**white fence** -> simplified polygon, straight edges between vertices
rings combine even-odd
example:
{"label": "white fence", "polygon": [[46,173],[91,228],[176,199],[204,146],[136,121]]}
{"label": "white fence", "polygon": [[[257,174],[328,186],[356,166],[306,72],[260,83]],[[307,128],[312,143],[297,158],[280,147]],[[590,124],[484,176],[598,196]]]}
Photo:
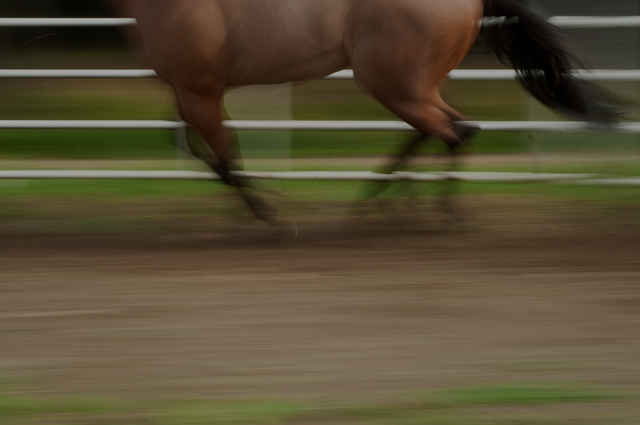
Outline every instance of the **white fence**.
{"label": "white fence", "polygon": [[[416,131],[413,127],[401,121],[326,121],[314,120],[310,121],[298,120],[233,120],[223,122],[227,128],[239,130],[317,130],[346,131]],[[176,130],[184,128],[184,123],[173,121],[151,120],[0,120],[0,129],[149,129]],[[608,126],[600,126],[578,121],[475,121],[471,122],[459,122],[460,125],[468,126],[486,131],[499,132],[530,131],[545,132],[604,131],[631,134],[640,134],[640,123],[630,123]]]}
{"label": "white fence", "polygon": [[[47,26],[49,27],[98,26],[106,27],[136,25],[136,20],[132,18],[0,18],[0,26],[7,27],[40,27]],[[555,25],[562,28],[631,28],[640,26],[640,16],[599,17],[585,16],[564,16],[560,17],[553,17],[548,20]],[[504,20],[500,18],[483,18],[483,25],[490,25],[494,23],[500,23]]]}
{"label": "white fence", "polygon": [[[54,69],[44,70],[12,69],[10,70],[0,70],[0,78],[154,78],[158,75],[152,70],[66,70]],[[513,70],[503,70],[453,70],[447,77],[451,80],[476,80],[495,81],[514,80],[517,73]],[[577,70],[573,72],[578,77],[588,80],[627,81],[640,81],[640,70]],[[330,75],[324,78],[331,80],[349,80],[355,78],[352,70],[344,70]]]}
{"label": "white fence", "polygon": [[[595,176],[580,175],[497,173],[399,173],[387,177],[373,173],[345,172],[333,172],[261,173],[243,173],[251,178],[292,179],[369,180],[403,180],[432,181],[451,178],[476,181],[554,181],[572,179],[589,179]],[[228,121],[224,124],[230,128],[249,130],[352,130],[413,131],[412,127],[400,121]],[[0,120],[0,129],[157,129],[178,130],[184,128],[184,123],[172,121],[94,120]],[[181,171],[126,172],[104,171],[23,171],[0,171],[0,179],[78,178],[131,179],[215,179],[210,174]],[[613,127],[599,127],[580,122],[512,121],[486,121],[473,123],[483,131],[524,131],[547,132],[601,131],[640,134],[640,123],[629,123]],[[153,70],[16,70],[0,70],[0,78],[152,78],[157,76]],[[135,25],[136,21],[131,18],[0,18],[0,27],[69,26],[120,26]],[[550,17],[550,22],[562,28],[623,28],[640,27],[640,16],[606,17],[566,17]],[[511,80],[517,77],[514,70],[453,70],[448,77],[453,80]],[[602,70],[586,71],[578,70],[575,75],[588,80],[640,81],[640,70]],[[640,184],[640,179],[599,179],[598,184]],[[354,79],[353,72],[346,70],[330,75],[326,79]],[[485,18],[482,24],[487,25],[499,22],[501,18]]]}

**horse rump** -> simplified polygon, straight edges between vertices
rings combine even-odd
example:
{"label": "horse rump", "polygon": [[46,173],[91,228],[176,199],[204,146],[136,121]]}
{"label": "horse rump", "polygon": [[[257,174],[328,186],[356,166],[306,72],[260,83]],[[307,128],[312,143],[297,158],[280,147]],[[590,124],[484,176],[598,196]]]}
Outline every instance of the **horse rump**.
{"label": "horse rump", "polygon": [[586,62],[570,46],[563,31],[548,22],[543,18],[529,10],[525,2],[520,0],[487,0],[485,7],[485,16],[497,17],[492,24],[485,28],[486,41],[489,48],[501,62],[514,68],[522,85],[541,103],[555,110],[577,119],[600,124],[611,124],[622,120],[628,109],[627,102],[592,83],[574,77],[570,70],[577,67],[588,68]]}

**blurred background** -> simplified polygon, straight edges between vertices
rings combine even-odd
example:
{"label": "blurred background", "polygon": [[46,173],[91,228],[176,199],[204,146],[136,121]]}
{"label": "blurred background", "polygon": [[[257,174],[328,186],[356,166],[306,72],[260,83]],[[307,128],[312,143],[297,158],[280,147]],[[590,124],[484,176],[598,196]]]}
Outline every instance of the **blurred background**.
{"label": "blurred background", "polygon": [[[259,182],[267,198],[300,224],[297,244],[255,221],[233,191],[212,182],[184,181],[28,180],[0,180],[0,423],[247,424],[441,424],[638,423],[640,381],[639,292],[640,187],[561,183],[396,183],[360,212],[363,182]],[[156,130],[0,130],[0,170],[207,170],[175,148],[176,132]],[[476,136],[459,165],[460,171],[593,174],[608,177],[640,177],[639,135],[609,133],[484,132]],[[158,79],[0,79],[0,120],[176,120],[172,91]],[[237,137],[245,166],[248,170],[371,171],[409,137],[406,133],[362,131],[239,131]],[[146,69],[150,67],[122,28],[0,27],[1,69]],[[232,119],[325,120],[396,120],[352,81],[323,80],[272,87],[251,87],[230,91],[224,101]],[[483,121],[562,120],[536,102],[514,81],[447,81],[442,88],[446,101],[465,114]],[[568,30],[578,49],[596,69],[640,69],[640,28]],[[1,17],[114,17],[99,0],[0,0]],[[628,0],[541,0],[530,3],[543,16],[640,16],[640,2]],[[407,167],[416,171],[444,171],[451,167],[441,142],[432,142]],[[484,52],[481,39],[459,67],[466,69],[505,68]],[[613,92],[638,100],[639,82],[603,82]]]}

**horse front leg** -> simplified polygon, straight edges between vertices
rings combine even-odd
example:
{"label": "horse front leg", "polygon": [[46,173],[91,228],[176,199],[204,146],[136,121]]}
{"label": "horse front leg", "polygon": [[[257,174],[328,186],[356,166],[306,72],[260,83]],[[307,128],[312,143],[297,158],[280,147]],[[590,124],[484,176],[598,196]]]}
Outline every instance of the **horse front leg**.
{"label": "horse front leg", "polygon": [[204,140],[208,149],[202,149],[201,158],[220,178],[224,184],[235,187],[243,197],[254,214],[257,218],[271,224],[276,224],[277,210],[257,195],[251,192],[249,186],[233,173],[235,167],[231,159],[232,151],[228,131],[224,128],[221,111],[221,106],[223,90],[219,88],[213,89],[201,87],[193,87],[185,88],[177,87],[176,91],[182,118],[198,132]]}

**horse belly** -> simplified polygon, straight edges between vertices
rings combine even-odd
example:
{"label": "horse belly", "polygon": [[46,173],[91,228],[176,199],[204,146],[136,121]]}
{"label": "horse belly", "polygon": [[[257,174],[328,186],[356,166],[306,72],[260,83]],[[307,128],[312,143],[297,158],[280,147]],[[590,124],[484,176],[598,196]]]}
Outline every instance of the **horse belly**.
{"label": "horse belly", "polygon": [[226,80],[228,86],[238,86],[258,84],[280,84],[289,82],[309,80],[323,77],[346,68],[348,63],[342,54],[328,54],[318,51],[316,55],[292,55],[291,52],[274,50],[264,52],[258,52],[250,58],[243,58],[230,64]]}
{"label": "horse belly", "polygon": [[218,0],[225,15],[226,29],[225,55],[228,59],[226,74],[227,85],[235,86],[254,84],[274,84],[318,78],[347,67],[348,63],[343,46],[348,0]]}

